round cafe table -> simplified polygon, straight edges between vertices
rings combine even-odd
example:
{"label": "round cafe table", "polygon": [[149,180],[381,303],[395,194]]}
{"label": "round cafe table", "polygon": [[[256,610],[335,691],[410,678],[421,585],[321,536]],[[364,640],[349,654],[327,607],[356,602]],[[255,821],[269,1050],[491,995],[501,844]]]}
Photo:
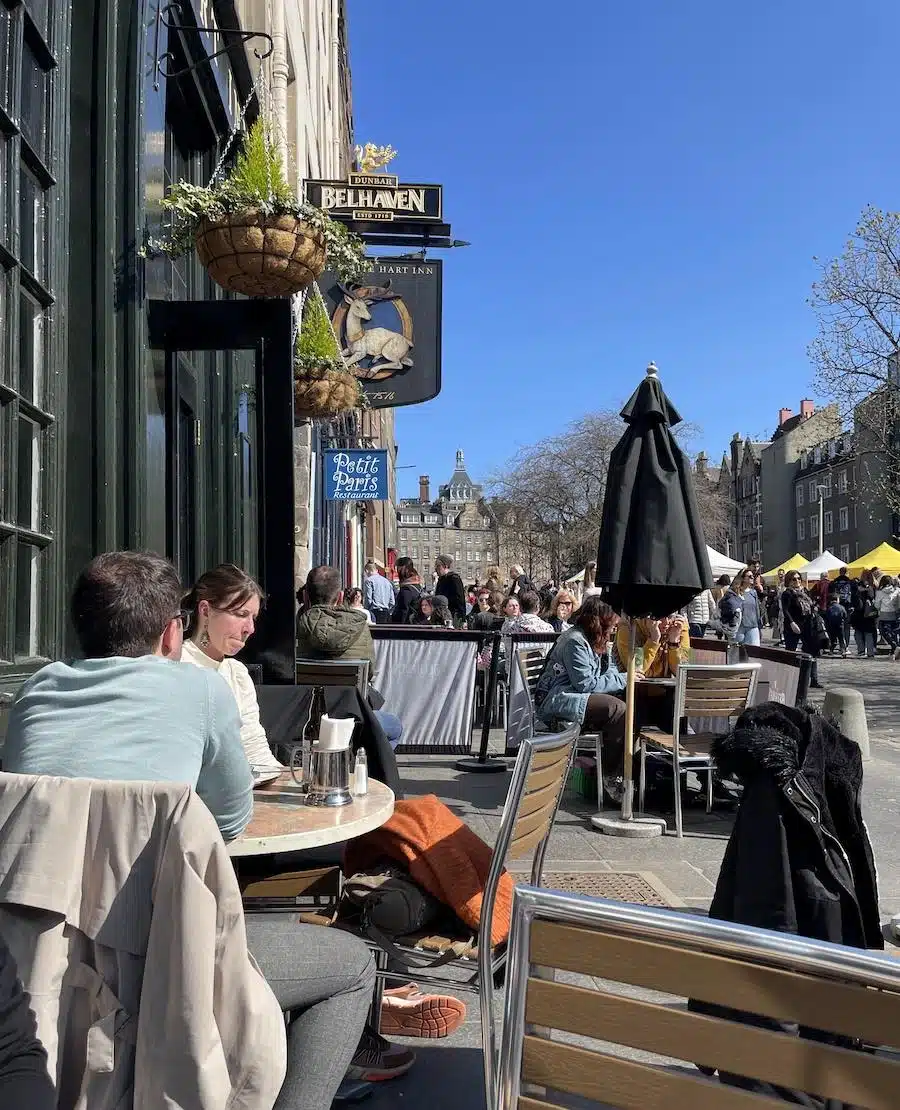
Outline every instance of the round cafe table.
{"label": "round cafe table", "polygon": [[386,823],[394,811],[394,793],[378,780],[369,779],[367,795],[354,796],[352,804],[338,807],[310,807],[288,771],[272,783],[254,791],[254,809],[252,818],[245,832],[226,846],[230,856],[239,857],[297,851],[345,841],[357,837]]}

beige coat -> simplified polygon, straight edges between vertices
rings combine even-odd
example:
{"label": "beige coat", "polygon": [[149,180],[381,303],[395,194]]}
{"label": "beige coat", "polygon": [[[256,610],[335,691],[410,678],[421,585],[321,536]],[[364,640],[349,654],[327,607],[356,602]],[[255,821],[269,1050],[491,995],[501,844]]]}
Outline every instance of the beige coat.
{"label": "beige coat", "polygon": [[60,1110],[271,1110],[286,1071],[285,1027],[278,1003],[247,950],[240,893],[222,838],[210,813],[188,786],[0,774],[0,925],[29,993],[59,1092]]}

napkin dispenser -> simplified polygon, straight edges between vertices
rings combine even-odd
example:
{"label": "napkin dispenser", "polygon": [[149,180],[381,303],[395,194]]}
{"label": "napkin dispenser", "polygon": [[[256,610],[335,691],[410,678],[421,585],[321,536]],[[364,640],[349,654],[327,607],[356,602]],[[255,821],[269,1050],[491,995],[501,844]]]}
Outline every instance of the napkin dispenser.
{"label": "napkin dispenser", "polygon": [[313,745],[310,759],[309,788],[306,798],[307,805],[318,806],[340,806],[349,804],[354,800],[349,787],[353,763],[353,754],[351,746],[353,731],[356,723],[354,719],[336,719],[323,715],[320,726],[319,738]]}

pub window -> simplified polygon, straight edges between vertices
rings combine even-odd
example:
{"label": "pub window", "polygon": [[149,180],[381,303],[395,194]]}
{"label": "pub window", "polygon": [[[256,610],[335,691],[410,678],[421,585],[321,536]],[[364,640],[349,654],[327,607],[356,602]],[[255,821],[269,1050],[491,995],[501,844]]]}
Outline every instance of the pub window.
{"label": "pub window", "polygon": [[61,19],[60,0],[0,0],[0,589],[8,602],[0,607],[0,662],[20,662],[53,655],[57,574],[49,561],[55,557],[53,538],[57,531],[55,445],[51,434],[57,406],[56,383],[60,371],[55,333],[56,256],[61,246],[57,239],[61,225],[57,180],[60,151],[54,146],[54,136],[62,130],[57,64],[52,51],[54,27]]}

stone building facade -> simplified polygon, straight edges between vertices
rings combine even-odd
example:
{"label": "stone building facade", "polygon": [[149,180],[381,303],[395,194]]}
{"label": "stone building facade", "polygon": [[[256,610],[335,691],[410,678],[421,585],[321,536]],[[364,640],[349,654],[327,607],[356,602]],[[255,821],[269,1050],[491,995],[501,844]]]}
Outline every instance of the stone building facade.
{"label": "stone building facade", "polygon": [[437,556],[443,553],[454,559],[454,568],[467,584],[485,581],[488,567],[497,564],[499,547],[498,528],[494,514],[484,498],[482,486],[474,482],[466,471],[463,450],[457,450],[455,468],[449,481],[439,487],[437,499],[432,500],[429,475],[419,476],[420,491],[418,499],[402,499],[397,509],[397,545],[399,554],[411,557],[427,583]]}
{"label": "stone building facade", "polygon": [[[801,452],[794,478],[794,503],[796,551],[810,559],[815,558],[824,549],[847,562],[852,561],[868,549],[860,546],[858,534],[858,478],[852,437],[849,432],[817,444]],[[820,493],[822,526],[820,536]]]}

